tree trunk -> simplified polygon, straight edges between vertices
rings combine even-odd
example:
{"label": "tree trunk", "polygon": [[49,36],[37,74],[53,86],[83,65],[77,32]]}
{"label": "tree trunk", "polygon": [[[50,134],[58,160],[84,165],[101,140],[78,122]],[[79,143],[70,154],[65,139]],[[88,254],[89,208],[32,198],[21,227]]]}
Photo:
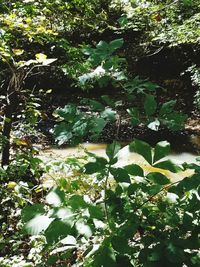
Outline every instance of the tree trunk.
{"label": "tree trunk", "polygon": [[19,85],[18,80],[16,74],[14,74],[9,83],[7,91],[7,101],[5,109],[3,127],[3,133],[2,131],[3,136],[5,139],[5,143],[3,144],[2,153],[1,165],[2,167],[9,164],[10,156],[10,135],[12,127],[12,122],[13,118],[12,118],[17,106],[18,100],[18,96],[17,91],[18,93]]}

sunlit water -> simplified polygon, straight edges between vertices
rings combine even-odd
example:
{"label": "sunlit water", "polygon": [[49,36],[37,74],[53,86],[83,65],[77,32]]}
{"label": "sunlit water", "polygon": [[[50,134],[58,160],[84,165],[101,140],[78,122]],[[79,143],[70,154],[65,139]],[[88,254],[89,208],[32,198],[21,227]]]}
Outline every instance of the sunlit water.
{"label": "sunlit water", "polygon": [[[85,151],[93,153],[101,157],[107,157],[105,151],[107,144],[96,144],[86,143],[77,147],[55,148],[50,148],[42,151],[40,156],[45,162],[50,163],[54,161],[61,161],[67,158],[72,157],[80,157],[86,155]],[[129,151],[129,147],[125,146],[119,151],[118,156],[118,161],[115,167],[121,167],[130,164],[138,164],[143,168],[145,175],[151,172],[157,172],[161,173],[169,178],[172,182],[176,182],[184,178],[192,175],[195,171],[190,169],[176,173],[158,168],[153,167],[140,155],[136,153]],[[165,160],[169,159],[173,162],[179,165],[185,163],[198,163],[196,160],[197,155],[191,153],[187,153],[173,153],[168,156],[164,158]],[[47,180],[52,186],[52,181]]]}

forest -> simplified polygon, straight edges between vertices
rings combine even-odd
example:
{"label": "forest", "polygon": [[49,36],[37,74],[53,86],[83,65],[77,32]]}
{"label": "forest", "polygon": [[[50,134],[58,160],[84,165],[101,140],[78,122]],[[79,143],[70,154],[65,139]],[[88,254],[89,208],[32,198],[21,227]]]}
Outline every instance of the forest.
{"label": "forest", "polygon": [[0,0],[0,209],[0,267],[200,267],[200,158],[199,154],[200,148],[200,4],[199,0],[12,0]]}

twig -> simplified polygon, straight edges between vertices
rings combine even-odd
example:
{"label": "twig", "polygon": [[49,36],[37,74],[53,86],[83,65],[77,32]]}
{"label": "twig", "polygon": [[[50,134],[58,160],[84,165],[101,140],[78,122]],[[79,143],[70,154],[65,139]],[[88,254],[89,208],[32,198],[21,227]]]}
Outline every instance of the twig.
{"label": "twig", "polygon": [[155,13],[158,13],[166,9],[167,8],[168,8],[173,5],[177,3],[178,2],[180,1],[178,0],[176,0],[171,3],[163,7],[158,10],[153,11],[149,14],[151,15]]}
{"label": "twig", "polygon": [[135,212],[147,203],[152,199],[163,191],[172,186],[180,182],[181,181],[176,181],[178,182],[175,182],[163,187],[160,191],[151,196],[138,207],[133,211]]}

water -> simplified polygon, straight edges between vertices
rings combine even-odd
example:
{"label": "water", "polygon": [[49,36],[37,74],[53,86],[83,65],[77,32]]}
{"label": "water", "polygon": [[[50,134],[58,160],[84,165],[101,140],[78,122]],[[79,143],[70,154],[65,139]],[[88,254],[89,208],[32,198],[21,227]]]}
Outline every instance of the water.
{"label": "water", "polygon": [[[176,182],[186,177],[191,176],[195,171],[190,169],[176,173],[170,171],[158,168],[153,167],[147,162],[145,160],[142,156],[136,153],[129,151],[129,146],[125,146],[118,152],[118,161],[115,167],[121,167],[130,164],[138,164],[143,168],[145,175],[151,172],[157,172],[161,173],[169,178],[172,182]],[[101,157],[107,157],[105,151],[107,144],[97,144],[85,143],[77,147],[55,148],[50,148],[42,151],[41,158],[47,162],[63,160],[68,157],[80,157],[85,155],[85,150],[95,154]],[[184,163],[184,162],[189,163],[197,163],[196,159],[197,155],[190,153],[183,152],[185,153],[172,153],[168,156],[163,159],[170,160],[176,164],[180,165]]]}

